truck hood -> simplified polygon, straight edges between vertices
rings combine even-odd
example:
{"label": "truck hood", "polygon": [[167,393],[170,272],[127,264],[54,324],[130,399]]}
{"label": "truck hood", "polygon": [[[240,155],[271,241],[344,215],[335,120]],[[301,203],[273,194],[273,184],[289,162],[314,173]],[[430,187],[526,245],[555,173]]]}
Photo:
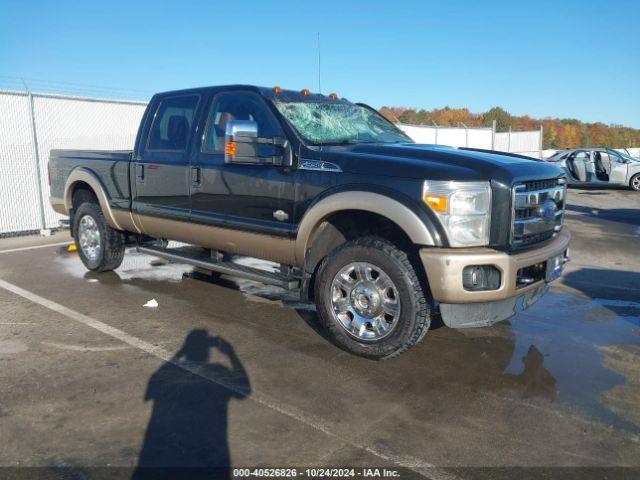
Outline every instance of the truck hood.
{"label": "truck hood", "polygon": [[347,173],[377,175],[436,180],[479,181],[496,181],[505,185],[510,185],[519,181],[554,178],[562,175],[562,170],[549,163],[506,154],[457,149],[451,147],[404,143],[400,144],[360,144],[352,146],[323,146],[322,159],[339,165]]}

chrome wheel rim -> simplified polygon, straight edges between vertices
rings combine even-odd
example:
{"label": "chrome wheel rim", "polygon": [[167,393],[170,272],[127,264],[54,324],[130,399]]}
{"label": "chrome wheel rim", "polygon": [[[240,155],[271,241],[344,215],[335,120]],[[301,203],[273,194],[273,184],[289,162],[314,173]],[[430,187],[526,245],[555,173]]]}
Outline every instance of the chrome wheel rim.
{"label": "chrome wheel rim", "polygon": [[361,262],[353,262],[342,268],[334,277],[331,286],[332,313],[335,320],[348,334],[362,341],[377,341],[389,335],[397,325],[400,314],[400,302],[397,288],[388,275],[380,268],[372,264]]}
{"label": "chrome wheel rim", "polygon": [[93,262],[99,259],[102,249],[100,232],[97,224],[93,217],[89,215],[85,215],[80,220],[78,230],[78,241],[81,249],[86,258]]}
{"label": "chrome wheel rim", "polygon": [[636,190],[640,190],[640,176],[639,176],[632,179],[632,187]]}

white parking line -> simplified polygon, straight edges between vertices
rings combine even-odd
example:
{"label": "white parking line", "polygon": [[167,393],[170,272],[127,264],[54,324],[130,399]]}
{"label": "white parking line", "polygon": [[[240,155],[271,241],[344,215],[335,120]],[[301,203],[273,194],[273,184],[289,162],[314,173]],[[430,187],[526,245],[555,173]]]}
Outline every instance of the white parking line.
{"label": "white parking line", "polygon": [[[160,346],[152,344],[109,325],[24,289],[6,281],[0,279],[0,287],[17,295],[112,337],[169,363],[239,394],[243,395],[247,393],[232,384],[233,379],[218,378],[198,365],[176,361],[172,353]],[[412,470],[435,480],[454,480],[459,478],[424,461],[388,450],[375,449],[342,437],[331,431],[329,426],[321,419],[290,405],[284,404],[273,398],[260,392],[253,391],[248,398],[263,406],[296,420],[303,424],[351,446],[362,450],[381,459]]]}
{"label": "white parking line", "polygon": [[57,342],[42,341],[41,344],[63,350],[81,352],[85,353],[96,352],[105,352],[118,351],[130,348],[129,346],[125,345],[114,346],[94,347],[78,345],[55,343]]}
{"label": "white parking line", "polygon": [[9,253],[22,251],[52,247],[72,244],[74,242],[68,241],[64,242],[61,242],[42,245],[39,245],[27,247],[23,247],[3,250],[0,250],[0,254],[5,253]]}

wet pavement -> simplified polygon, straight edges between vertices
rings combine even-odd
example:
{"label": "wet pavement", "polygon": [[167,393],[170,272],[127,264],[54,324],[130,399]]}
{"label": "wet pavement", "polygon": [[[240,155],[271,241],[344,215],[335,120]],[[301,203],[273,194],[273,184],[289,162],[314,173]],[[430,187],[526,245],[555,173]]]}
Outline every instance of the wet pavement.
{"label": "wet pavement", "polygon": [[[318,329],[314,311],[279,289],[224,277],[214,280],[193,272],[190,266],[169,263],[130,251],[118,271],[104,274],[87,273],[75,254],[58,245],[0,254],[0,303],[0,466],[66,466],[208,465],[227,462],[232,465],[401,466],[437,479],[473,476],[472,472],[446,468],[486,466],[640,466],[640,194],[624,190],[570,189],[566,222],[574,237],[567,273],[539,303],[509,321],[487,328],[460,330],[433,328],[421,344],[395,360],[376,363],[352,356],[333,346]],[[0,252],[23,247],[20,239],[0,240]],[[66,241],[62,234],[39,243]],[[158,308],[143,308],[151,298],[158,302]]]}

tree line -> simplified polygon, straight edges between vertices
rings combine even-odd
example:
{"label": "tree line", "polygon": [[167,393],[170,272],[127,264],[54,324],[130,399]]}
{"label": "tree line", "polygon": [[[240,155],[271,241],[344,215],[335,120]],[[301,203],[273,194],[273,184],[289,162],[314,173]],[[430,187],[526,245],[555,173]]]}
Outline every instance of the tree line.
{"label": "tree line", "polygon": [[593,123],[586,123],[576,119],[560,119],[556,118],[534,119],[527,115],[519,116],[513,115],[499,107],[495,107],[484,113],[474,113],[465,108],[446,108],[429,110],[397,107],[382,107],[379,112],[392,122],[415,125],[459,126],[463,124],[469,127],[491,127],[495,119],[497,132],[507,132],[510,127],[513,131],[532,130],[537,130],[543,125],[543,149],[555,149],[589,147],[600,147],[623,148],[640,146],[640,130],[618,125],[607,125],[601,122]]}

